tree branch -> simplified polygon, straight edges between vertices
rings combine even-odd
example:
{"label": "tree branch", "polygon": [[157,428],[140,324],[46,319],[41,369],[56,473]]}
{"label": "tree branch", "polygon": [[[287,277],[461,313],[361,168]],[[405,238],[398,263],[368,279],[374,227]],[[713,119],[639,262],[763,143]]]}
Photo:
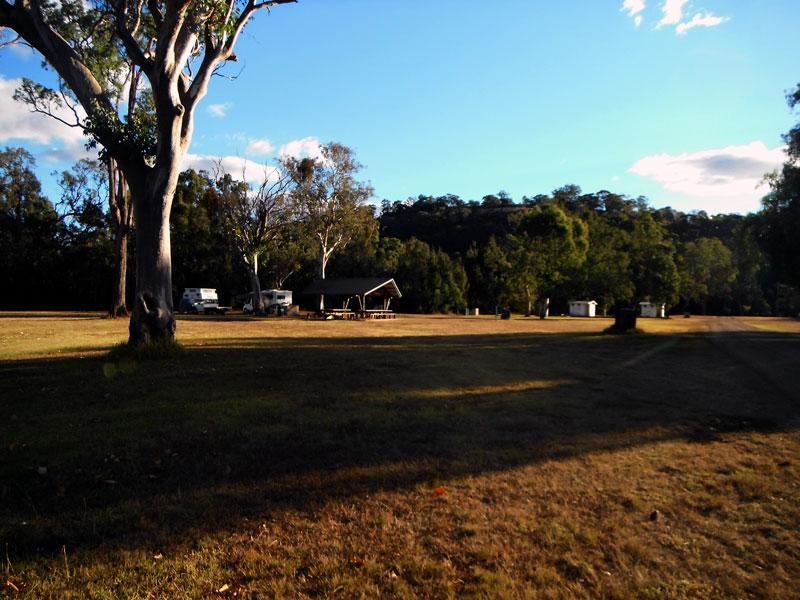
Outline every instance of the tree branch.
{"label": "tree branch", "polygon": [[163,79],[165,83],[172,80],[176,70],[182,70],[182,63],[176,68],[178,56],[174,53],[186,19],[186,14],[190,5],[189,0],[183,0],[179,2],[166,2],[167,11],[157,33],[157,40],[155,64],[159,65],[159,72],[155,74],[158,79]]}
{"label": "tree branch", "polygon": [[[22,0],[12,5],[5,0],[0,0],[0,26],[8,27],[27,40],[30,45],[40,52],[45,59],[66,83],[75,95],[90,117],[96,114],[114,122],[115,127],[122,127],[112,103],[90,69],[79,55],[54,28],[45,21],[39,0]],[[104,131],[97,131],[98,141],[105,147],[113,150],[119,148],[117,139]]]}
{"label": "tree branch", "polygon": [[[144,52],[135,39],[134,34],[127,26],[128,6],[128,0],[120,0],[114,4],[114,10],[116,17],[116,30],[131,61],[141,69],[148,77],[152,81],[153,70],[154,66],[153,62],[145,56]],[[133,29],[134,32],[138,30],[141,18],[137,11],[136,20]]]}
{"label": "tree branch", "polygon": [[158,4],[157,0],[147,0],[148,9],[155,25],[156,29],[160,29],[163,23],[163,15],[160,10]]}
{"label": "tree branch", "polygon": [[219,45],[215,45],[210,35],[206,34],[205,39],[205,51],[201,65],[196,76],[187,93],[188,101],[187,109],[191,110],[205,95],[210,79],[219,63],[229,59],[233,53],[233,49],[240,34],[246,24],[254,13],[259,10],[282,4],[296,3],[298,0],[274,0],[258,3],[254,0],[249,0],[235,23],[232,34]]}

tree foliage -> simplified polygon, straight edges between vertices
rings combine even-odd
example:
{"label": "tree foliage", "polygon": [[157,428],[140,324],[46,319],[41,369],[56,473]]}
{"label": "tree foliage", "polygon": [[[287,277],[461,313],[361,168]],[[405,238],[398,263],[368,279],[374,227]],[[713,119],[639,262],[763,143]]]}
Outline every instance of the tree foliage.
{"label": "tree foliage", "polygon": [[[362,168],[351,149],[341,144],[332,142],[322,147],[320,158],[299,158],[287,157],[282,163],[295,184],[293,195],[293,205],[297,214],[306,226],[308,235],[315,240],[317,251],[318,277],[325,280],[327,265],[334,252],[343,250],[359,231],[363,231],[365,220],[371,217],[371,211],[364,211],[365,202],[372,196],[373,190],[371,186],[356,179],[356,175]],[[320,310],[324,309],[324,298],[320,297]]]}
{"label": "tree foliage", "polygon": [[290,157],[285,159],[284,165],[296,185],[293,195],[293,200],[296,211],[307,227],[310,235],[318,242],[319,258],[319,277],[324,279],[327,265],[333,253],[346,247],[361,226],[364,213],[361,209],[373,193],[372,187],[357,180],[356,175],[362,168],[351,149],[339,143],[329,143],[321,148],[321,156],[316,159],[310,158],[298,159]]}
{"label": "tree foliage", "polygon": [[720,296],[730,292],[731,286],[736,277],[731,251],[722,241],[716,238],[699,238],[698,240],[686,242],[682,247],[679,257],[680,287],[681,295],[685,300],[702,304],[704,314],[707,310],[707,304],[710,296]]}
{"label": "tree foliage", "polygon": [[[763,200],[764,216],[764,233],[776,278],[779,283],[800,289],[800,122],[784,136],[787,146],[788,158],[781,170],[770,177],[771,192]],[[795,90],[787,96],[789,106],[793,109],[800,107],[800,83]]]}

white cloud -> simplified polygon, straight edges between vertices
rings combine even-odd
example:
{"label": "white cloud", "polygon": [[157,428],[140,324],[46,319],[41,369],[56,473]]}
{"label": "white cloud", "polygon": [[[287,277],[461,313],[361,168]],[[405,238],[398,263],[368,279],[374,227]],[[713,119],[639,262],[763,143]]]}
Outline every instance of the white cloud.
{"label": "white cloud", "polygon": [[274,145],[267,139],[254,139],[256,140],[251,140],[246,149],[246,154],[265,155],[269,155],[273,153],[275,149]]}
{"label": "white cloud", "polygon": [[641,14],[646,8],[646,0],[624,0],[622,10],[627,12],[629,16],[633,18],[636,27],[640,26],[643,20],[643,16]]}
{"label": "white cloud", "polygon": [[258,184],[262,183],[265,179],[274,180],[278,175],[277,169],[273,166],[267,165],[236,156],[220,156],[204,155],[187,153],[183,159],[182,169],[193,169],[197,171],[205,171],[213,176],[220,169],[237,180]]}
{"label": "white cloud", "polygon": [[690,21],[684,23],[680,23],[676,28],[676,33],[680,35],[684,34],[691,29],[698,27],[714,27],[728,20],[728,17],[720,17],[707,12],[706,14],[696,13]]}
{"label": "white cloud", "polygon": [[227,115],[227,111],[231,108],[232,104],[233,103],[227,102],[228,103],[210,104],[207,108],[208,112],[212,117],[221,118],[225,117]]}
{"label": "white cloud", "polygon": [[646,7],[646,0],[624,0],[622,10],[627,11],[630,16],[634,16],[641,12],[643,12]]}
{"label": "white cloud", "polygon": [[657,26],[659,27],[667,25],[677,25],[683,19],[683,8],[688,1],[689,0],[665,0],[662,6],[662,17]]}
{"label": "white cloud", "polygon": [[748,144],[675,155],[661,154],[642,158],[629,168],[629,172],[652,179],[659,183],[669,192],[675,192],[700,199],[716,199],[721,201],[718,208],[725,210],[747,205],[748,209],[756,205],[761,196],[766,192],[766,185],[763,180],[764,175],[780,167],[787,158],[784,147],[770,149],[761,140]]}
{"label": "white cloud", "polygon": [[282,146],[279,153],[281,157],[304,158],[311,158],[317,160],[322,159],[322,145],[316,137],[307,137],[302,139],[292,141]]}
{"label": "white cloud", "polygon": [[[87,140],[80,128],[68,126],[49,116],[31,112],[26,104],[13,100],[14,91],[22,84],[21,79],[5,79],[0,74],[0,143],[22,143],[27,142],[50,147],[43,153],[38,153],[40,157],[49,162],[65,161],[70,162],[92,155],[84,148]],[[66,107],[54,110],[56,115],[68,122],[73,122],[76,116]]]}

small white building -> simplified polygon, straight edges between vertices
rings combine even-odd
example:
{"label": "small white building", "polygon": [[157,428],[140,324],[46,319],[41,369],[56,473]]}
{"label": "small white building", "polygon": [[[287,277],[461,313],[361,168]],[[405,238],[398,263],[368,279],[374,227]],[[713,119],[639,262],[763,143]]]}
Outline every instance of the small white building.
{"label": "small white building", "polygon": [[597,302],[592,300],[593,301],[569,301],[569,315],[579,317],[595,317]]}
{"label": "small white building", "polygon": [[641,318],[642,317],[651,318],[665,318],[665,303],[641,302],[639,304]]}

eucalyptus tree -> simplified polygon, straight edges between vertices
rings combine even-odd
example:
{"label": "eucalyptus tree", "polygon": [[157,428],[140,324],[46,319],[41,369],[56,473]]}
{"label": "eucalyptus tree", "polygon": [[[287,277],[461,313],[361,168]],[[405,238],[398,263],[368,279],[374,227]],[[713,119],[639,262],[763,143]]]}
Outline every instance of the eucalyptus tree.
{"label": "eucalyptus tree", "polygon": [[35,158],[23,148],[6,148],[0,151],[0,279],[3,289],[2,305],[11,308],[26,308],[43,306],[47,290],[47,281],[56,270],[62,241],[65,236],[63,225],[53,205],[42,193],[41,184],[35,173]]}
{"label": "eucalyptus tree", "polygon": [[[88,66],[105,82],[109,100],[126,121],[152,122],[152,118],[141,119],[141,113],[148,108],[145,102],[140,101],[142,72],[133,64],[128,64],[113,42],[108,26],[101,21],[89,25],[88,19],[93,15],[87,4],[64,2],[42,10],[49,11],[54,21],[62,25],[62,35],[75,34],[85,29],[91,30],[91,40],[84,40],[82,55]],[[113,317],[127,315],[126,291],[128,243],[132,228],[133,213],[131,199],[126,187],[124,175],[114,159],[101,147],[99,152],[107,180],[102,186],[106,188],[107,214],[113,230],[115,258],[115,277],[109,314]],[[32,111],[53,118],[70,127],[83,129],[89,136],[87,146],[97,147],[100,141],[92,135],[85,121],[86,115],[75,95],[61,78],[57,81],[57,89],[52,89],[24,77],[22,83],[14,94],[14,99],[28,105]],[[7,43],[19,43],[20,37]]]}
{"label": "eucalyptus tree", "polygon": [[[228,62],[236,59],[234,48],[241,32],[255,12],[294,0],[16,0],[0,0],[0,26],[16,33],[19,38],[39,52],[77,103],[73,108],[82,110],[81,125],[106,151],[123,173],[134,204],[136,236],[136,290],[130,325],[130,343],[141,344],[174,337],[175,327],[172,297],[169,216],[181,166],[193,135],[195,109],[206,94],[212,76]],[[113,47],[125,64],[132,65],[145,79],[140,89],[152,97],[152,126],[144,122],[147,113],[121,115],[113,100],[116,81],[102,57],[109,54]],[[40,86],[35,91],[44,102],[56,101],[55,92]]]}
{"label": "eucalyptus tree", "polygon": [[471,284],[469,288],[470,299],[472,304],[483,308],[496,310],[513,301],[516,291],[514,280],[514,266],[510,260],[506,248],[492,236],[484,247],[480,247],[473,243],[465,255]]}
{"label": "eucalyptus tree", "polygon": [[[772,265],[778,282],[792,286],[800,290],[800,205],[800,121],[784,136],[787,150],[787,159],[781,169],[768,178],[772,191],[763,199],[764,237],[770,253]],[[796,114],[800,114],[800,83],[787,96],[788,104]]]}
{"label": "eucalyptus tree", "polygon": [[397,254],[391,274],[399,279],[403,288],[403,296],[399,302],[404,311],[418,313],[442,312],[440,313],[456,312],[466,308],[467,275],[463,266],[442,250],[432,248],[426,243],[415,238],[411,238],[395,247]]}
{"label": "eucalyptus tree", "polygon": [[555,203],[542,203],[534,206],[523,216],[517,234],[507,236],[508,255],[512,265],[512,279],[518,295],[525,305],[527,315],[531,315],[534,298],[538,296],[542,299],[551,294],[566,281],[569,275],[585,261],[589,243],[587,226],[584,221],[567,213]]}
{"label": "eucalyptus tree", "polygon": [[231,234],[233,243],[247,269],[253,298],[253,309],[256,314],[263,314],[259,273],[260,258],[276,246],[291,220],[292,213],[289,198],[291,179],[282,167],[267,170],[263,181],[256,189],[252,189],[247,183],[234,180],[228,173],[217,177],[217,187],[221,195],[227,229]]}
{"label": "eucalyptus tree", "polygon": [[630,271],[631,259],[625,248],[626,242],[626,231],[622,228],[613,226],[598,213],[590,212],[584,215],[587,221],[589,232],[589,250],[586,256],[586,261],[577,269],[573,286],[574,297],[596,299],[603,314],[607,314],[608,309],[619,303],[628,304],[633,300],[635,290]]}
{"label": "eucalyptus tree", "polygon": [[[369,184],[357,181],[355,176],[362,167],[355,158],[354,152],[348,147],[338,143],[330,143],[321,147],[321,157],[317,159],[308,158],[300,159],[289,157],[283,160],[283,164],[295,183],[293,199],[299,217],[306,223],[309,234],[315,239],[317,248],[318,278],[325,279],[327,265],[334,252],[343,249],[359,230],[365,218],[373,219],[372,211],[364,211],[366,202],[372,195],[373,189]],[[319,310],[324,310],[324,296],[320,296]]]}
{"label": "eucalyptus tree", "polygon": [[733,263],[731,250],[719,239],[703,237],[684,244],[678,256],[678,267],[680,286],[680,293],[686,302],[696,302],[701,304],[703,315],[707,312],[709,298],[718,297],[730,292],[731,285],[736,279],[736,270]]}
{"label": "eucalyptus tree", "polygon": [[102,231],[106,235],[107,225],[104,204],[107,193],[106,187],[107,183],[105,168],[96,161],[88,159],[81,159],[73,165],[70,170],[63,171],[59,177],[58,182],[61,192],[56,208],[61,218],[65,223],[69,232],[95,234]]}

